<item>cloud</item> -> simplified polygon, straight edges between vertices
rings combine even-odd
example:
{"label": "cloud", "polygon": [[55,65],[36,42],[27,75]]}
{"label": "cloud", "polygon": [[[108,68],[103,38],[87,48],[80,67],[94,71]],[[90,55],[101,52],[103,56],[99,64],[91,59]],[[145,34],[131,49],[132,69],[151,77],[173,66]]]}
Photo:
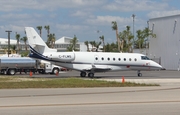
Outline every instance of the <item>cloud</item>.
{"label": "cloud", "polygon": [[59,35],[58,36],[68,35],[72,35],[71,36],[75,34],[81,34],[87,32],[87,29],[88,31],[89,27],[85,25],[79,25],[65,24],[57,24],[55,28],[57,28],[57,30],[59,33],[58,32]]}
{"label": "cloud", "polygon": [[44,15],[38,14],[35,13],[30,15],[31,14],[23,13],[9,13],[1,15],[0,22],[4,24],[2,25],[8,25],[8,24],[12,25],[23,26],[36,24],[41,23],[39,24],[44,23],[46,22],[42,22],[42,19],[46,19]]}
{"label": "cloud", "polygon": [[56,27],[62,30],[66,30],[73,31],[71,30],[76,31],[81,30],[87,28],[87,26],[79,25],[63,24],[57,24]]}
{"label": "cloud", "polygon": [[147,16],[150,18],[155,18],[159,17],[170,16],[180,14],[180,10],[175,10],[171,11],[154,11],[150,12]]}
{"label": "cloud", "polygon": [[41,10],[46,10],[51,11],[55,10],[59,8],[86,8],[88,5],[88,7],[97,6],[103,3],[103,1],[89,0],[53,0],[55,1],[47,0],[1,0],[0,3],[0,11],[4,11],[8,12],[13,11],[20,11],[24,9],[28,9]]}
{"label": "cloud", "polygon": [[15,19],[13,20],[18,19],[27,19],[32,17],[30,15],[26,13],[22,14],[18,14],[11,13],[7,14],[1,15],[1,18],[2,20],[6,20],[11,19],[9,20]]}
{"label": "cloud", "polygon": [[19,11],[23,9],[32,9],[30,8],[39,9],[43,9],[44,7],[44,5],[40,2],[37,1],[39,0],[25,0],[27,1],[21,0],[16,1],[18,0],[7,0],[5,1],[0,1],[0,7],[1,7],[0,11],[10,12],[13,11]]}
{"label": "cloud", "polygon": [[[7,36],[5,29],[12,30],[14,34],[16,32],[24,34],[24,26],[31,26],[35,28],[38,26],[50,25],[51,29],[50,32],[54,33],[58,36],[68,35],[72,36],[75,34],[82,37],[84,39],[93,38],[97,38],[97,33],[93,32],[100,29],[102,34],[106,35],[106,37],[110,38],[115,35],[115,34],[111,27],[112,26],[111,22],[114,21],[118,22],[119,31],[123,30],[128,25],[132,27],[133,23],[131,15],[136,13],[135,22],[135,29],[144,28],[147,24],[147,13],[149,18],[156,17],[170,15],[179,13],[179,10],[172,11],[176,6],[171,7],[167,4],[172,1],[166,0],[157,0],[159,1],[151,0],[141,0],[143,1],[135,0],[52,0],[54,1],[46,0],[0,0],[0,16],[1,14],[0,22],[1,26],[0,27],[1,36]],[[46,39],[46,32],[43,28],[43,34]]]}
{"label": "cloud", "polygon": [[115,1],[108,4],[102,7],[105,9],[112,11],[127,12],[134,11],[132,12],[137,11],[142,11],[157,10],[162,10],[168,7],[168,4],[166,3],[152,1],[146,0],[140,0],[142,1],[136,0],[115,0]]}
{"label": "cloud", "polygon": [[89,16],[89,13],[88,12],[80,11],[79,10],[77,11],[76,12],[72,14],[72,16],[81,17]]}
{"label": "cloud", "polygon": [[111,21],[116,21],[118,24],[123,25],[126,23],[126,24],[132,22],[132,19],[130,18],[121,17],[115,16],[98,16],[95,18],[91,19],[87,19],[86,22],[91,25],[109,25],[113,22]]}

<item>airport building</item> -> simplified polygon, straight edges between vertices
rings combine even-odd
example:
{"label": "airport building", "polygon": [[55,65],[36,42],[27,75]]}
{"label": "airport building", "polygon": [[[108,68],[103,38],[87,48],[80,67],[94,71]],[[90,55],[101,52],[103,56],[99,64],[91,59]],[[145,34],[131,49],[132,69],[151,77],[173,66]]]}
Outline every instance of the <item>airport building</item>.
{"label": "airport building", "polygon": [[[67,51],[67,47],[69,47],[71,45],[70,42],[73,38],[64,36],[59,39],[55,41],[55,48],[56,48],[58,52],[62,52]],[[4,38],[0,38],[0,52],[1,56],[3,54],[7,54],[8,44],[8,39]],[[87,46],[83,43],[85,42],[78,42],[76,45],[76,47],[79,51],[84,52],[88,51],[87,50]],[[10,45],[12,46],[16,46],[17,48],[17,40],[13,39],[10,39]],[[21,52],[25,51],[26,47],[25,49],[25,45],[22,41],[21,43],[20,41],[19,46],[21,50]],[[95,47],[92,47],[89,43],[89,50],[93,49],[91,48],[95,49]],[[100,49],[104,48],[101,46],[99,46],[99,50],[97,51],[101,51]],[[11,53],[13,53],[12,51]]]}
{"label": "airport building", "polygon": [[152,59],[159,59],[159,62],[165,69],[170,70],[180,70],[180,15],[175,15],[171,16],[157,18],[154,18],[149,20],[149,29],[152,30],[153,33],[156,34],[156,38],[149,38],[149,49],[148,56]]}
{"label": "airport building", "polygon": [[[8,45],[8,39],[4,38],[0,38],[0,54],[6,54],[7,53]],[[16,45],[17,44],[17,40],[13,40],[11,39],[10,41],[11,45]]]}

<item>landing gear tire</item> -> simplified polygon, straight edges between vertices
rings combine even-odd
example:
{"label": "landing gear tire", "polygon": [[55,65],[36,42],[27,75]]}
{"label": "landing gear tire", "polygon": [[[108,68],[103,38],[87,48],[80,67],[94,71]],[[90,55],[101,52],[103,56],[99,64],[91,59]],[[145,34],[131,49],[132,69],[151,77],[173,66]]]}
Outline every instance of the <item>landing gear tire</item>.
{"label": "landing gear tire", "polygon": [[142,72],[141,74],[139,69],[137,72],[138,77],[141,77],[142,76]]}
{"label": "landing gear tire", "polygon": [[86,72],[81,72],[80,75],[81,77],[85,77],[86,76]]}
{"label": "landing gear tire", "polygon": [[90,78],[94,78],[94,73],[88,73],[88,77]]}
{"label": "landing gear tire", "polygon": [[141,77],[142,75],[142,73],[138,73],[138,77]]}

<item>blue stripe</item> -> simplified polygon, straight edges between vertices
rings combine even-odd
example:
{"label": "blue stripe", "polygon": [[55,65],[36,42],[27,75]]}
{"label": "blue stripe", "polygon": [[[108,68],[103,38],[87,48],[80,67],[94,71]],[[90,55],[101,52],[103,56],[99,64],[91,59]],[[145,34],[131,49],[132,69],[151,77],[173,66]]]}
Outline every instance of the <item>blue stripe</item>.
{"label": "blue stripe", "polygon": [[45,60],[49,61],[51,59],[49,58],[48,57],[41,54],[34,49],[30,46],[29,45],[30,49],[30,52],[29,57],[39,59]]}

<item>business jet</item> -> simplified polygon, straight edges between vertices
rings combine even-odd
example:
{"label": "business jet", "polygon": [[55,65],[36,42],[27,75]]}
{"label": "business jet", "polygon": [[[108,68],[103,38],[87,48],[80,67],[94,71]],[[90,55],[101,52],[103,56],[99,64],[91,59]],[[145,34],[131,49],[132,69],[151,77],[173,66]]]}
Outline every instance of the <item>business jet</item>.
{"label": "business jet", "polygon": [[73,52],[75,51],[69,52],[57,52],[57,49],[53,49],[49,48],[35,30],[34,28],[30,27],[25,27],[26,36],[27,36],[30,49],[30,52],[29,57],[42,60],[45,60],[57,65],[74,70],[79,71],[81,77],[85,77],[87,73],[89,78],[93,78],[95,73],[98,72],[122,71],[127,70],[136,70],[138,76],[142,76],[141,70],[158,70],[162,68],[162,66],[155,62],[151,60],[146,56],[142,54],[134,53],[117,53],[97,52]]}

